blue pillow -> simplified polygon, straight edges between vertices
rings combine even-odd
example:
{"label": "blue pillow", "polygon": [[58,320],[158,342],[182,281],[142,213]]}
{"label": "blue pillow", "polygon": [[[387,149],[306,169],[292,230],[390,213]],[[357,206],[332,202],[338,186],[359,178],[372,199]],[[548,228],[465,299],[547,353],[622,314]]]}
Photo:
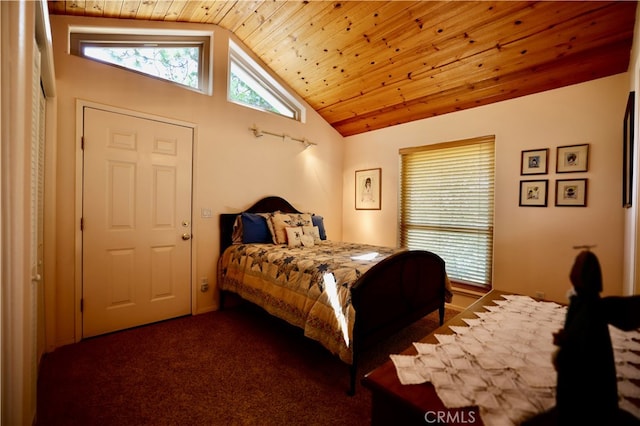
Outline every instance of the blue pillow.
{"label": "blue pillow", "polygon": [[265,218],[257,214],[247,213],[242,213],[241,217],[243,229],[242,242],[245,243],[274,243]]}
{"label": "blue pillow", "polygon": [[320,238],[321,240],[325,240],[327,239],[326,232],[324,227],[323,218],[322,216],[312,215],[311,219],[312,219],[313,226],[317,226],[319,229]]}

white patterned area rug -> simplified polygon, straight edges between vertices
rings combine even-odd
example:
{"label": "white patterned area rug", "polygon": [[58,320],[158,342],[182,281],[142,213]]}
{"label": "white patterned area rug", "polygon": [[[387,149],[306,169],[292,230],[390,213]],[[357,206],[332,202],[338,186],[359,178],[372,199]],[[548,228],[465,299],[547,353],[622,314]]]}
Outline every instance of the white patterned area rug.
{"label": "white patterned area rug", "polygon": [[[432,383],[439,397],[447,408],[478,406],[483,423],[488,426],[517,425],[533,415],[551,409],[555,404],[556,372],[552,364],[552,354],[557,347],[553,343],[553,334],[563,327],[566,314],[566,307],[553,302],[538,301],[526,296],[503,295],[504,300],[495,300],[496,305],[485,307],[486,312],[476,312],[477,318],[464,319],[468,326],[450,326],[454,334],[437,336],[438,344],[413,343],[419,355],[390,355],[402,384]],[[640,418],[640,409],[628,399],[640,396],[640,388],[628,379],[640,379],[640,369],[633,364],[640,364],[640,357],[632,351],[640,351],[640,330],[625,332],[610,326],[610,331],[616,363],[621,408]]]}

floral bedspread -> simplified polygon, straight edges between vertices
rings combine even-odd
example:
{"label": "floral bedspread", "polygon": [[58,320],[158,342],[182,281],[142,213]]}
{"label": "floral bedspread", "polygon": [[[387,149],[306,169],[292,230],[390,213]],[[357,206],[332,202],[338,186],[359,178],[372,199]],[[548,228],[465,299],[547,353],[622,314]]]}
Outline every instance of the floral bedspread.
{"label": "floral bedspread", "polygon": [[403,249],[330,241],[323,241],[311,247],[296,247],[268,244],[251,244],[233,245],[223,252],[218,269],[220,289],[233,292],[263,308],[271,314],[303,329],[306,336],[319,342],[346,363],[351,364],[352,360],[351,342],[355,315],[350,296],[350,287],[370,268],[383,259]]}

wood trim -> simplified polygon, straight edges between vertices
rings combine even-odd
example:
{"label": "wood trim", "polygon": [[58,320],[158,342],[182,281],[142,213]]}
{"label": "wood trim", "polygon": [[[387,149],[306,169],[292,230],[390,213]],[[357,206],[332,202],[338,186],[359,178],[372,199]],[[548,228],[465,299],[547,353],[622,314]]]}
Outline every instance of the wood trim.
{"label": "wood trim", "polygon": [[457,147],[464,146],[481,143],[489,143],[495,141],[495,135],[487,135],[483,136],[465,139],[445,142],[428,145],[425,145],[413,147],[403,148],[399,150],[399,154],[402,155],[412,154],[412,153],[432,150]]}

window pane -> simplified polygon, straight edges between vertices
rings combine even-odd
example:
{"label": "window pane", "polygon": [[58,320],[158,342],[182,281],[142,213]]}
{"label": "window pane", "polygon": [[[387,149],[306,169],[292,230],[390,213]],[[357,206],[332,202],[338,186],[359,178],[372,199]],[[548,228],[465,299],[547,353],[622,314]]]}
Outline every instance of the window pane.
{"label": "window pane", "polygon": [[276,97],[266,88],[232,59],[231,66],[231,78],[229,88],[229,96],[231,100],[260,109],[277,113],[291,118],[295,118],[295,112]]}
{"label": "window pane", "polygon": [[476,285],[487,286],[491,284],[493,234],[494,166],[494,146],[493,137],[457,143],[402,150],[401,207],[401,244],[410,249],[424,249],[439,254],[445,261],[448,275],[453,280]]}
{"label": "window pane", "polygon": [[211,95],[211,42],[212,34],[204,34],[200,31],[196,32],[180,31],[180,35],[169,31],[159,31],[155,34],[137,33],[131,28],[131,33],[121,30],[106,31],[97,33],[71,30],[70,39],[70,53],[82,57],[125,69],[151,77],[169,81],[187,89]]}
{"label": "window pane", "polygon": [[305,111],[303,106],[275,79],[260,65],[254,60],[236,44],[229,40],[229,64],[228,100],[246,106],[264,111],[272,112],[293,119],[304,122],[305,118]]}
{"label": "window pane", "polygon": [[85,56],[161,78],[195,88],[199,88],[199,47],[119,47],[85,46],[83,50]]}

